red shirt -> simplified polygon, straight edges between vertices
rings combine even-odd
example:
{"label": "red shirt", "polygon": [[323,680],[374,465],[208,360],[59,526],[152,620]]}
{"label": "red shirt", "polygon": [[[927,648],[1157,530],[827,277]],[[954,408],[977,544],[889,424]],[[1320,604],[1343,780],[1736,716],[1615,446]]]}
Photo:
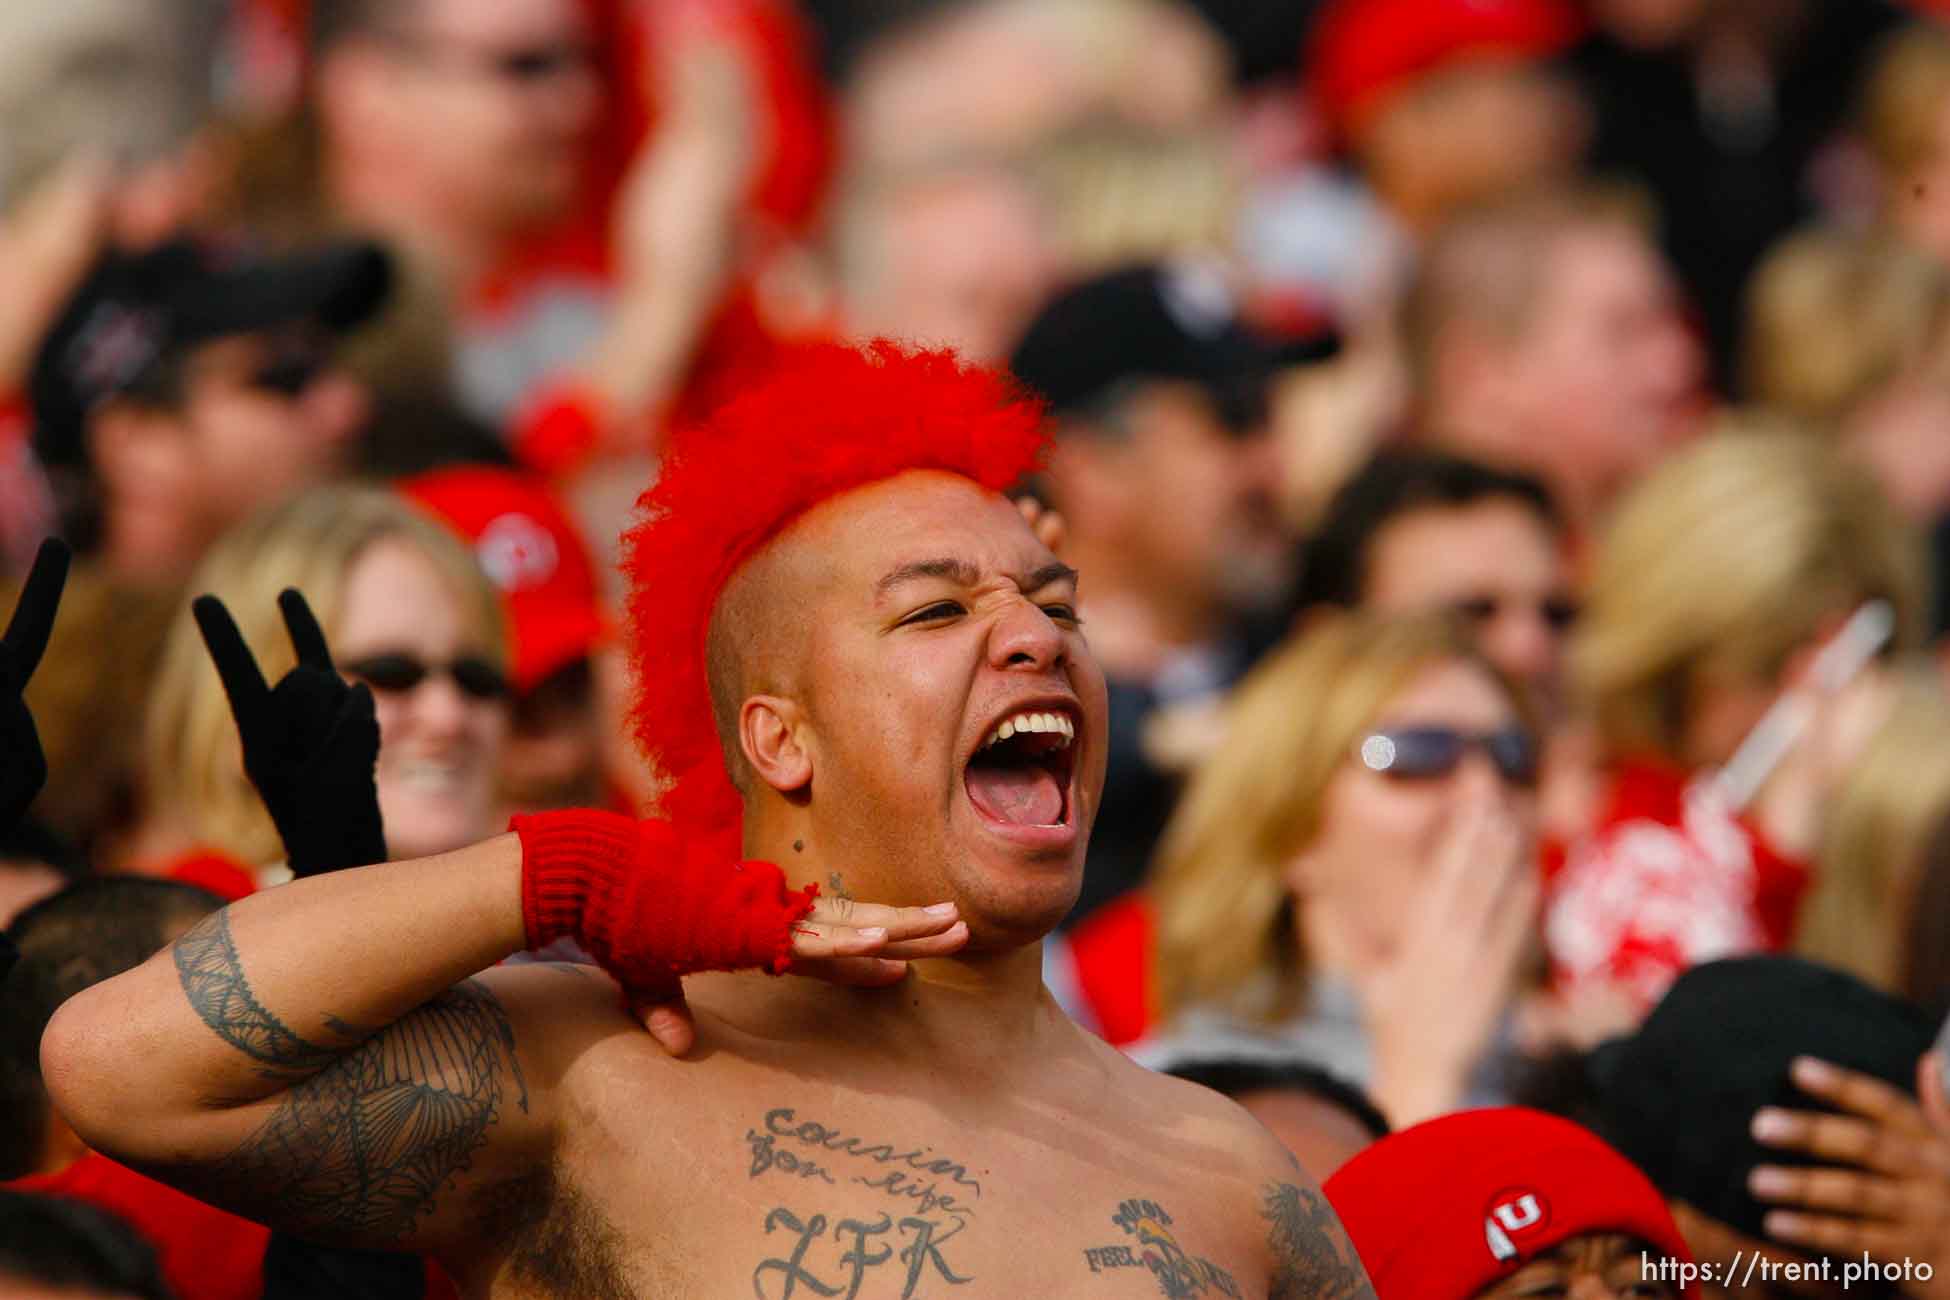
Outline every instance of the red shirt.
{"label": "red shirt", "polygon": [[92,1152],[55,1174],[29,1176],[7,1184],[16,1189],[78,1199],[121,1216],[157,1249],[164,1276],[179,1300],[256,1300],[261,1295],[263,1257],[270,1233],[267,1228],[215,1208]]}
{"label": "red shirt", "polygon": [[256,874],[245,864],[217,850],[198,849],[168,863],[161,870],[154,873],[166,879],[204,889],[221,897],[228,902],[235,902],[257,891]]}
{"label": "red shirt", "polygon": [[1652,761],[1633,761],[1618,765],[1598,828],[1572,846],[1546,886],[1545,939],[1556,984],[1568,994],[1599,983],[1620,986],[1649,1010],[1679,973],[1700,962],[1746,953],[1782,950],[1791,942],[1800,905],[1812,881],[1809,866],[1782,853],[1749,821],[1725,810],[1706,781]]}

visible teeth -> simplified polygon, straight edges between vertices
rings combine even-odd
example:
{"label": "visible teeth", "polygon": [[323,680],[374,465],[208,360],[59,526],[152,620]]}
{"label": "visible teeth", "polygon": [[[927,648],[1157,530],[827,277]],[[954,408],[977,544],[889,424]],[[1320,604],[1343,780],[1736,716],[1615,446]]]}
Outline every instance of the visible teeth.
{"label": "visible teeth", "polygon": [[1065,745],[1074,740],[1075,730],[1073,721],[1066,715],[1058,713],[1023,712],[1006,719],[995,728],[982,745],[986,748],[1019,733],[1053,733],[1063,736]]}
{"label": "visible teeth", "polygon": [[461,767],[456,763],[422,760],[404,760],[395,765],[391,774],[394,781],[401,787],[427,791],[444,790],[458,784],[461,778]]}

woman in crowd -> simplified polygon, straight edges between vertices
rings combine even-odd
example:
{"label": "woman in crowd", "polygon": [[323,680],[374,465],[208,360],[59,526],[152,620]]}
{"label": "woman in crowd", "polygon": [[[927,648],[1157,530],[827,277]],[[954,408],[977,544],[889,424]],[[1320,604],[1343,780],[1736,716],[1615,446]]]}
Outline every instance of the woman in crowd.
{"label": "woman in crowd", "polygon": [[[227,536],[206,558],[190,589],[218,595],[239,620],[243,635],[272,681],[292,666],[293,654],[276,599],[287,586],[303,591],[322,626],[340,671],[372,687],[382,739],[376,781],[388,850],[397,859],[458,849],[500,829],[494,782],[509,723],[504,620],[499,596],[468,550],[443,527],[390,492],[362,488],[326,488],[259,516]],[[207,872],[212,857],[257,870],[283,857],[275,829],[241,767],[235,721],[187,607],[171,631],[147,721],[148,858]]]}
{"label": "woman in crowd", "polygon": [[1889,673],[1881,687],[1850,701],[1858,716],[1841,720],[1840,725],[1868,735],[1854,764],[1829,801],[1816,862],[1816,878],[1799,917],[1795,947],[1801,955],[1848,972],[1878,988],[1931,1007],[1945,990],[1909,987],[1908,976],[1925,950],[1940,950],[1950,938],[1942,913],[1926,918],[1918,909],[1930,839],[1950,808],[1950,703],[1939,666],[1921,659]]}
{"label": "woman in crowd", "polygon": [[1121,1043],[1160,1030],[1138,1053],[1158,1060],[1222,1050],[1310,1060],[1365,1086],[1393,1124],[1405,1124],[1496,1094],[1497,1041],[1534,926],[1537,883],[1532,799],[1537,744],[1512,687],[1447,620],[1324,615],[1254,671],[1229,705],[1225,743],[1200,767],[1167,832],[1144,899],[1115,905],[1072,932],[1081,986],[1108,1038]]}
{"label": "woman in crowd", "polygon": [[[1573,845],[1550,883],[1545,935],[1558,989],[1587,1036],[1615,1029],[1653,1003],[1680,970],[1713,957],[1786,948],[1808,889],[1828,799],[1859,756],[1863,730],[1845,725],[1853,710],[1807,681],[1815,656],[1866,601],[1886,600],[1893,618],[1893,647],[1905,651],[1919,643],[1927,578],[1920,544],[1866,471],[1846,461],[1829,442],[1809,435],[1727,429],[1672,457],[1627,495],[1601,543],[1570,657],[1573,692],[1590,712],[1601,746],[1607,792],[1596,830]],[[1714,777],[1778,699],[1792,690],[1811,722],[1756,791],[1733,791]]]}

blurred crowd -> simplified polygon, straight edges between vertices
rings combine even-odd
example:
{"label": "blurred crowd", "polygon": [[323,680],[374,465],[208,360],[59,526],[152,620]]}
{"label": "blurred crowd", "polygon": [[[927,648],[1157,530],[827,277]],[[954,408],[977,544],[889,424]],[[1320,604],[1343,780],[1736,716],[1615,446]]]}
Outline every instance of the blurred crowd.
{"label": "blurred crowd", "polygon": [[[22,958],[0,995],[0,1272],[76,1294],[199,1297],[444,1294],[418,1262],[332,1261],[144,1180],[81,1147],[40,1091],[37,1039],[62,998],[144,960],[212,907],[290,878],[187,601],[220,595],[271,681],[293,664],[277,593],[304,592],[345,675],[372,687],[383,740],[376,779],[390,856],[430,856],[498,833],[512,813],[581,805],[655,814],[661,775],[630,739],[616,547],[665,439],[803,342],[886,337],[1006,368],[1047,401],[1054,445],[1029,494],[1056,515],[1111,697],[1110,771],[1078,907],[1046,948],[1046,981],[1070,1014],[1137,1057],[1245,1100],[1326,1186],[1385,1299],[1456,1295],[1693,1294],[1617,1280],[1641,1254],[1927,1263],[1877,1294],[1950,1297],[1950,1110],[1933,1032],[1950,1003],[1950,4],[1886,0],[5,0],[0,17],[0,608],[9,608],[45,536],[77,554],[51,645],[25,694],[48,758],[46,790],[0,846],[0,919]],[[1505,1192],[1550,1187],[1562,1210],[1546,1226]]]}

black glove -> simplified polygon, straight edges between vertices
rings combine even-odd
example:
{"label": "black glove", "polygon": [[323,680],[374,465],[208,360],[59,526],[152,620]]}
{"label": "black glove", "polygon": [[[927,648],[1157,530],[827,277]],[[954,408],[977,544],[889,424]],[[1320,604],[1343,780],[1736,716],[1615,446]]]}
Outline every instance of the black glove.
{"label": "black glove", "polygon": [[43,541],[4,638],[0,638],[0,830],[8,830],[17,825],[45,783],[48,771],[35,723],[22,695],[46,648],[69,567],[70,549],[56,538]]}
{"label": "black glove", "polygon": [[300,593],[287,588],[278,602],[299,662],[271,689],[223,603],[207,594],[193,602],[193,614],[225,688],[241,737],[245,769],[274,821],[294,874],[301,877],[387,860],[374,774],[381,739],[370,688],[347,683],[335,670],[324,635]]}

